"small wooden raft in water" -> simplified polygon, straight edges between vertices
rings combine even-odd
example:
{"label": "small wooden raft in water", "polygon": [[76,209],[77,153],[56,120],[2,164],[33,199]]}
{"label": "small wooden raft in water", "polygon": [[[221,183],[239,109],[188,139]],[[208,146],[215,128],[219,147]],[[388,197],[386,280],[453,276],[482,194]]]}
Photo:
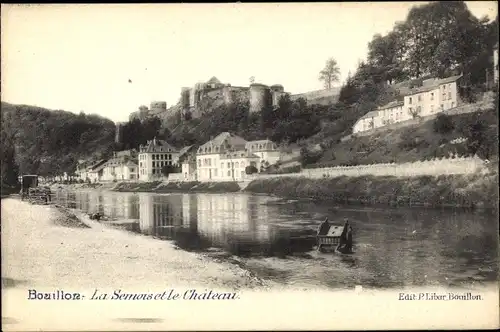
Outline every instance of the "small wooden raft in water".
{"label": "small wooden raft in water", "polygon": [[[338,225],[327,223],[327,224],[323,223],[318,227],[317,238],[317,250],[321,252],[327,250],[336,251],[341,241],[341,238],[344,231],[345,225]],[[347,228],[345,231],[347,232]]]}

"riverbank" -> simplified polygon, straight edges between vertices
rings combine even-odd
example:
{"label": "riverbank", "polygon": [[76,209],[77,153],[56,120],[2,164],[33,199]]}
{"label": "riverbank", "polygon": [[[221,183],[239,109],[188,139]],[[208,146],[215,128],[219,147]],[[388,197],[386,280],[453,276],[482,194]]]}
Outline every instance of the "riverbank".
{"label": "riverbank", "polygon": [[241,190],[240,186],[235,182],[170,182],[166,183],[162,182],[149,182],[139,183],[123,182],[118,184],[111,190],[122,192],[142,192],[165,193],[226,193],[237,192]]}
{"label": "riverbank", "polygon": [[105,226],[73,212],[53,206],[32,205],[14,198],[6,198],[1,201],[1,229],[3,250],[2,261],[2,287],[20,287],[28,289],[46,288],[59,289],[123,288],[134,289],[163,289],[167,287],[197,287],[219,289],[265,288],[270,285],[255,277],[245,270],[231,263],[217,262],[206,256],[179,250],[171,243]]}
{"label": "riverbank", "polygon": [[328,200],[340,204],[388,205],[393,206],[459,207],[468,208],[498,209],[498,173],[492,174],[456,175],[444,175],[436,177],[426,176],[408,178],[364,176],[360,177],[344,177],[316,179],[286,177],[254,180],[243,190],[247,192],[279,196],[283,198],[307,198],[317,200]]}

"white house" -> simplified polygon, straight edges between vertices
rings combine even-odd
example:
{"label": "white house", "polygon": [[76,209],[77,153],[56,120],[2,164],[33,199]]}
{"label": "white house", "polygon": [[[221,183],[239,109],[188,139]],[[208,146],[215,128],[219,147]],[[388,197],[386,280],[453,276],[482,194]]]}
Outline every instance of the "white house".
{"label": "white house", "polygon": [[88,180],[93,183],[101,181],[103,176],[103,171],[106,165],[106,162],[103,162],[97,166],[93,167],[87,172]]}
{"label": "white house", "polygon": [[393,101],[385,105],[378,108],[378,116],[380,120],[376,122],[381,126],[406,120],[408,119],[404,112],[404,101]]}
{"label": "white house", "polygon": [[249,151],[241,150],[239,151],[227,152],[221,155],[219,159],[220,163],[219,173],[220,175],[219,180],[224,181],[240,181],[244,180],[247,176],[245,170],[247,166],[253,166],[257,169],[259,169],[259,164],[261,160],[261,157]]}
{"label": "white house", "polygon": [[104,166],[103,170],[103,174],[100,181],[117,181],[138,180],[138,165],[133,161],[129,160],[125,160],[118,158],[113,158],[107,162]]}
{"label": "white house", "polygon": [[162,176],[162,168],[167,165],[171,165],[173,166],[178,165],[179,151],[164,140],[159,140],[155,138],[155,139],[149,141],[144,145],[140,146],[138,158],[139,166],[139,180],[148,181],[161,178]]}
{"label": "white house", "polygon": [[381,121],[378,110],[374,111],[371,111],[367,113],[359,119],[358,120],[354,125],[353,129],[353,133],[355,133],[369,130],[375,128],[377,124]]}
{"label": "white house", "polygon": [[353,133],[361,132],[376,128],[382,127],[394,123],[404,121],[417,117],[423,117],[435,114],[459,106],[461,102],[460,96],[458,90],[458,85],[461,75],[440,79],[433,78],[422,81],[422,86],[408,90],[404,96],[403,101],[393,101],[366,114],[359,119],[353,126]]}
{"label": "white house", "polygon": [[198,181],[222,181],[223,177],[220,172],[220,159],[222,155],[228,152],[240,151],[244,151],[247,141],[240,137],[228,132],[224,132],[202,145],[198,148],[196,156],[197,170],[197,175]]}
{"label": "white house", "polygon": [[275,164],[281,160],[281,153],[278,147],[275,143],[270,140],[264,140],[248,141],[245,146],[246,151],[254,154],[259,157],[259,162],[256,168],[260,169],[262,165],[264,168],[271,165]]}
{"label": "white house", "polygon": [[193,145],[182,148],[179,153],[179,163],[181,164],[182,176],[182,181],[197,181],[196,162],[196,152],[197,148]]}
{"label": "white house", "polygon": [[80,162],[75,172],[77,176],[80,180],[86,181],[90,181],[95,182],[100,180],[100,176],[102,176],[102,166],[97,172],[96,169],[106,163],[107,160],[102,159],[94,162],[86,166],[85,165],[84,163]]}
{"label": "white house", "polygon": [[411,118],[417,116],[424,117],[457,107],[461,102],[458,91],[458,82],[462,75],[458,75],[442,79],[432,79],[424,80],[422,86],[411,90],[411,91],[408,95],[404,96],[404,104],[406,117]]}

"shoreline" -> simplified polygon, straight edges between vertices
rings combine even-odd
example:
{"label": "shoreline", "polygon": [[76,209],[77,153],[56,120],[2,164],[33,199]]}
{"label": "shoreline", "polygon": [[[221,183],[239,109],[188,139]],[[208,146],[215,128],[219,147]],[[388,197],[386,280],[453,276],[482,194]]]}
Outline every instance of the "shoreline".
{"label": "shoreline", "polygon": [[408,207],[437,209],[448,208],[456,208],[498,212],[498,172],[486,174],[460,175],[422,176],[405,178],[368,176],[352,177],[345,176],[332,178],[314,179],[302,177],[281,177],[252,180],[244,189],[236,182],[120,182],[116,183],[53,185],[60,188],[108,190],[118,192],[184,193],[206,193],[229,194],[238,192],[259,195],[267,195],[278,198],[304,200],[332,203],[344,205],[383,207]]}
{"label": "shoreline", "polygon": [[316,179],[285,177],[252,181],[243,191],[251,193],[273,195],[285,199],[304,199],[316,201],[326,201],[344,205],[404,207],[420,207],[436,209],[447,208],[460,208],[485,211],[498,211],[498,173],[493,174],[455,175],[442,175],[437,177],[425,176],[406,178],[364,176],[356,177],[343,177]]}
{"label": "shoreline", "polygon": [[[6,251],[2,259],[9,262],[8,268],[2,271],[2,280],[13,280],[11,288],[22,288],[77,287],[83,284],[99,288],[103,285],[114,285],[125,288],[136,287],[142,282],[160,287],[170,284],[180,287],[201,287],[224,290],[285,288],[286,286],[259,277],[243,267],[222,257],[218,259],[208,254],[187,251],[177,248],[173,242],[157,239],[100,223],[92,220],[81,211],[54,205],[33,205],[15,198],[2,199],[2,237]],[[45,270],[44,266],[52,266]],[[194,274],[187,271],[197,271]],[[137,269],[138,264],[142,269]],[[119,270],[114,269],[119,266]]]}

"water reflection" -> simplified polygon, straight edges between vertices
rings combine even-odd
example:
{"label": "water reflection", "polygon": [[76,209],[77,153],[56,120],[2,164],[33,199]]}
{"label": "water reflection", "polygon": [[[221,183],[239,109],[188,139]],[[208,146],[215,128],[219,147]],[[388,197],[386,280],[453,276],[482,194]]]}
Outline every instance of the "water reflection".
{"label": "water reflection", "polygon": [[[215,247],[234,255],[247,257],[246,264],[250,268],[277,279],[291,281],[304,280],[334,287],[357,284],[385,287],[438,284],[455,285],[496,280],[498,273],[496,262],[498,241],[495,218],[480,214],[468,213],[462,211],[411,209],[361,209],[331,206],[309,202],[299,202],[279,204],[269,197],[240,194],[177,194],[167,195],[87,191],[70,193],[58,192],[55,199],[61,204],[91,213],[100,212],[112,219],[104,222],[116,223],[122,218],[121,228],[164,239],[173,240],[181,249],[197,251]],[[351,256],[326,255],[314,252],[315,239],[313,235],[318,224],[326,215],[333,221],[349,218],[354,229],[354,244],[355,254]],[[275,257],[263,261],[262,257]]]}

